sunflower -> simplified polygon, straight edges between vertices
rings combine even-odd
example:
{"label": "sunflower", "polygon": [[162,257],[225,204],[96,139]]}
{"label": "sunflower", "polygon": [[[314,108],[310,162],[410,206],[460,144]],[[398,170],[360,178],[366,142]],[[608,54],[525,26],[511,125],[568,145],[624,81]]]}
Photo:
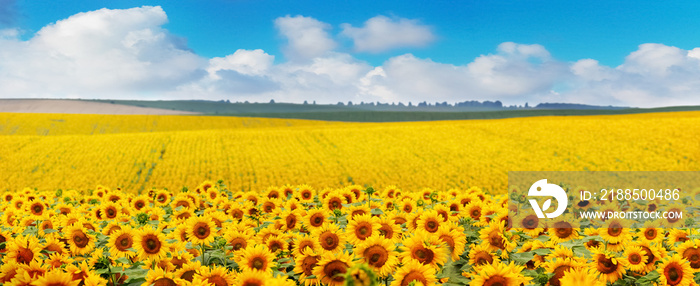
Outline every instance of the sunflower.
{"label": "sunflower", "polygon": [[404,199],[397,204],[397,209],[407,214],[409,214],[413,212],[416,207],[416,206],[415,202],[411,199]]}
{"label": "sunflower", "polygon": [[168,246],[165,236],[161,231],[154,228],[147,228],[142,228],[136,232],[134,242],[134,247],[140,260],[152,260],[159,261],[165,257],[167,252]]}
{"label": "sunflower", "polygon": [[[262,286],[270,284],[266,283],[274,278],[271,273],[260,271],[248,271],[248,270],[240,273],[236,279],[234,285],[247,286]],[[306,285],[312,285],[311,283]],[[278,284],[273,284],[276,285]]]}
{"label": "sunflower", "polygon": [[523,276],[521,273],[524,267],[516,265],[512,262],[509,264],[500,263],[488,264],[478,269],[478,273],[474,274],[474,278],[469,285],[479,286],[486,285],[496,285],[513,286],[527,284],[532,278]]}
{"label": "sunflower", "polygon": [[437,232],[439,228],[444,221],[444,219],[440,216],[436,210],[429,210],[421,213],[418,219],[417,224],[417,229],[425,231],[431,233]]}
{"label": "sunflower", "polygon": [[47,205],[39,201],[34,201],[26,204],[26,211],[28,211],[32,216],[41,217],[45,212],[47,208]]}
{"label": "sunflower", "polygon": [[62,269],[55,269],[46,273],[42,276],[33,278],[38,279],[31,283],[37,286],[77,286],[81,281],[72,281],[72,275],[63,271]]}
{"label": "sunflower", "polygon": [[299,209],[294,210],[286,210],[281,213],[280,218],[285,221],[281,230],[288,231],[293,231],[297,229],[301,226],[303,218],[302,214],[303,212]]}
{"label": "sunflower", "polygon": [[171,199],[171,194],[166,190],[157,190],[155,195],[154,198],[154,202],[156,206],[163,207],[169,204],[169,203]]}
{"label": "sunflower", "polygon": [[489,250],[490,248],[487,244],[481,243],[483,244],[471,244],[470,250],[468,254],[469,258],[469,264],[475,267],[482,266],[488,264],[496,263],[500,262],[500,257],[493,253]]}
{"label": "sunflower", "polygon": [[[7,251],[6,247],[7,243],[8,245],[12,239],[12,237],[11,233],[4,231],[3,232],[0,228],[0,256]],[[4,244],[1,243],[6,243]]]}
{"label": "sunflower", "polygon": [[101,210],[102,217],[104,220],[108,220],[115,219],[120,213],[121,206],[113,202],[109,201],[105,202],[103,202],[100,208]]}
{"label": "sunflower", "polygon": [[[344,190],[344,191],[353,195],[355,203],[356,202],[360,202],[365,200],[365,196],[364,189],[362,186],[358,185],[350,185],[352,186],[347,186]],[[350,201],[348,201],[348,203],[353,203]]]}
{"label": "sunflower", "polygon": [[650,222],[646,222],[643,229],[639,229],[638,237],[643,240],[650,242],[657,243],[657,244],[662,242],[664,238],[664,234],[663,229],[655,227],[656,224]]}
{"label": "sunflower", "polygon": [[135,239],[133,231],[130,226],[124,226],[119,230],[110,235],[107,244],[109,251],[111,257],[118,258],[122,257],[131,258],[137,254],[130,249],[134,246],[134,241]]}
{"label": "sunflower", "polygon": [[548,231],[550,235],[550,240],[555,243],[558,243],[579,238],[579,229],[578,225],[570,214],[566,214],[563,216],[556,219],[558,220],[550,224]]}
{"label": "sunflower", "polygon": [[343,204],[346,203],[346,198],[345,198],[341,192],[337,191],[334,191],[330,193],[323,199],[323,207],[325,210],[332,211],[336,209],[340,209],[339,210],[343,208]]}
{"label": "sunflower", "polygon": [[196,273],[198,272],[201,267],[202,266],[200,261],[188,261],[187,263],[183,264],[183,266],[174,272],[174,277],[180,279],[184,280],[188,282],[192,282]]}
{"label": "sunflower", "polygon": [[179,208],[175,210],[173,210],[171,217],[173,222],[175,222],[179,224],[183,223],[186,224],[186,221],[191,218],[195,216],[195,209],[193,208]]}
{"label": "sunflower", "polygon": [[195,245],[208,245],[214,241],[217,230],[215,224],[209,217],[205,216],[200,216],[198,217],[192,217],[186,221],[187,229],[187,235],[190,241]]}
{"label": "sunflower", "polygon": [[509,240],[505,235],[505,223],[498,221],[499,222],[494,221],[487,226],[479,231],[480,238],[482,239],[485,244],[489,245],[489,250],[492,251],[501,250],[503,251],[501,255],[502,258],[506,258],[508,256],[508,252],[512,251],[516,247],[516,243]]}
{"label": "sunflower", "polygon": [[399,263],[398,255],[395,244],[390,240],[388,240],[378,234],[375,234],[356,246],[353,252],[361,256],[365,263],[366,263],[376,272],[382,277],[386,277],[394,271],[394,269]]}
{"label": "sunflower", "polygon": [[345,247],[346,239],[345,240],[346,235],[340,229],[338,225],[331,223],[326,223],[321,227],[312,231],[311,236],[316,237],[321,247],[321,252],[334,252],[334,253],[343,251]]}
{"label": "sunflower", "polygon": [[313,202],[315,194],[315,191],[310,186],[306,185],[300,185],[299,187],[298,185],[299,192],[297,193],[297,197],[301,202],[305,203],[309,203]]}
{"label": "sunflower", "polygon": [[556,258],[545,262],[542,266],[548,273],[552,273],[554,275],[548,280],[549,285],[558,286],[567,284],[562,284],[560,279],[564,276],[565,272],[575,268],[580,268],[584,265],[579,264],[579,262],[570,258]]}
{"label": "sunflower", "polygon": [[447,222],[453,218],[457,217],[455,216],[457,215],[453,216],[450,209],[446,204],[441,203],[433,205],[433,208],[438,214],[442,220],[442,222]]}
{"label": "sunflower", "polygon": [[377,233],[380,226],[378,217],[374,217],[368,213],[361,215],[357,215],[348,221],[346,232],[350,234],[348,237],[349,242],[353,244],[359,243],[370,237],[373,233]]}
{"label": "sunflower", "polygon": [[174,273],[168,272],[160,268],[157,267],[147,272],[145,285],[157,285],[170,286],[185,285],[187,282],[174,276]]}
{"label": "sunflower", "polygon": [[601,281],[597,278],[595,273],[590,269],[583,267],[578,268],[573,268],[565,271],[563,276],[559,280],[562,285],[575,285],[598,286],[604,286],[607,284],[605,282]]}
{"label": "sunflower", "polygon": [[283,203],[278,199],[270,198],[263,198],[260,203],[261,207],[260,208],[263,213],[267,214],[276,215],[279,210],[279,206]]}
{"label": "sunflower", "polygon": [[294,256],[295,266],[293,272],[300,274],[299,280],[304,282],[305,286],[319,285],[320,281],[321,280],[317,277],[310,278],[308,277],[314,275],[313,270],[318,264],[322,256],[317,255],[316,252],[308,249],[299,254],[300,255],[295,254]]}
{"label": "sunflower", "polygon": [[380,226],[378,230],[381,235],[386,239],[390,240],[394,243],[398,243],[401,239],[402,234],[401,227],[397,224],[393,222],[389,216],[384,215],[379,218],[379,226]]}
{"label": "sunflower", "polygon": [[233,253],[246,248],[248,246],[248,242],[253,239],[253,233],[250,231],[246,231],[242,229],[235,227],[231,227],[225,232],[224,237],[226,240],[228,245],[233,248],[228,252]]}
{"label": "sunflower", "polygon": [[466,240],[466,236],[464,232],[464,228],[458,225],[452,223],[441,226],[435,234],[441,241],[447,245],[452,261],[458,261],[460,256],[465,250]]}
{"label": "sunflower", "polygon": [[68,226],[63,229],[64,237],[67,241],[70,248],[71,253],[75,255],[83,255],[91,252],[95,248],[95,244],[96,240],[95,236],[88,233],[87,228],[84,224],[78,222],[69,226]]}
{"label": "sunflower", "polygon": [[532,212],[523,212],[516,215],[514,219],[514,227],[532,237],[538,237],[541,233],[545,230],[543,221],[537,217],[537,215]]}
{"label": "sunflower", "polygon": [[435,285],[436,279],[436,273],[435,269],[427,265],[422,264],[416,261],[408,261],[393,274],[394,279],[390,285],[393,286],[408,286],[412,282],[418,282],[425,286],[431,286]]}
{"label": "sunflower", "polygon": [[463,216],[467,218],[471,218],[472,220],[477,222],[480,221],[482,214],[482,210],[483,206],[481,202],[477,200],[473,200],[463,207]]}
{"label": "sunflower", "polygon": [[54,253],[62,255],[66,254],[66,249],[65,251],[66,246],[65,244],[55,232],[54,234],[48,235],[43,238],[47,241],[44,244],[42,251],[47,251],[50,253]]}
{"label": "sunflower", "polygon": [[447,248],[436,236],[424,232],[420,232],[406,238],[402,242],[403,246],[399,249],[403,251],[399,254],[404,264],[411,260],[415,260],[422,264],[429,265],[437,269],[447,261],[447,257],[449,256]]}
{"label": "sunflower", "polygon": [[317,262],[317,266],[313,268],[313,274],[320,279],[321,283],[330,286],[339,286],[345,283],[344,275],[352,265],[353,258],[350,254],[343,252],[331,253],[333,252],[327,252],[322,255],[320,260]]}
{"label": "sunflower", "polygon": [[599,231],[599,235],[600,235],[602,239],[609,243],[617,244],[618,243],[631,240],[632,236],[629,228],[623,228],[622,223],[619,219],[609,219],[604,223],[604,228]]}
{"label": "sunflower", "polygon": [[696,239],[692,240],[689,240],[682,243],[675,248],[676,252],[682,256],[686,261],[690,262],[690,266],[696,271],[700,268],[700,240]]}
{"label": "sunflower", "polygon": [[225,267],[219,266],[210,266],[208,267],[200,267],[199,271],[196,273],[192,282],[195,285],[199,285],[212,284],[215,286],[222,286],[233,285],[235,282],[234,277]]}
{"label": "sunflower", "polygon": [[680,254],[675,254],[664,259],[658,267],[656,271],[659,273],[659,285],[673,285],[684,286],[695,285],[694,280],[694,273],[693,269],[688,261],[684,260]]}
{"label": "sunflower", "polygon": [[644,241],[638,241],[631,245],[641,247],[644,254],[648,259],[646,263],[646,267],[643,273],[647,273],[656,270],[657,268],[655,264],[667,256],[667,252],[665,248],[659,244],[655,244]]}
{"label": "sunflower", "polygon": [[1,264],[0,265],[0,283],[6,283],[11,281],[20,269],[20,264],[17,263],[12,261],[11,261]]}
{"label": "sunflower", "polygon": [[674,245],[677,243],[681,242],[681,243],[686,241],[689,240],[688,236],[691,235],[692,230],[688,229],[689,230],[679,229],[674,228],[669,230],[668,235],[667,243]]}
{"label": "sunflower", "polygon": [[[63,255],[58,253],[54,253],[49,255],[48,256],[44,261],[44,263],[52,268],[60,268],[61,266],[73,263],[74,260],[69,256]],[[48,254],[43,254],[46,255]]]}
{"label": "sunflower", "polygon": [[628,262],[627,269],[634,272],[640,273],[644,272],[645,268],[646,268],[646,264],[649,258],[644,252],[642,248],[638,246],[626,246],[623,256],[625,257]]}
{"label": "sunflower", "polygon": [[325,224],[328,220],[329,214],[326,210],[322,209],[309,209],[303,219],[303,223],[306,228],[310,231],[319,228]]}
{"label": "sunflower", "polygon": [[274,268],[276,264],[274,254],[267,249],[264,245],[256,244],[258,245],[250,245],[241,251],[234,257],[239,266],[242,270],[257,270],[267,272],[271,272]]}
{"label": "sunflower", "polygon": [[266,245],[271,252],[275,255],[277,255],[287,250],[288,248],[288,242],[284,239],[280,237],[271,237],[271,238],[267,240]]}
{"label": "sunflower", "polygon": [[605,251],[599,248],[592,251],[592,260],[590,268],[595,270],[595,273],[601,277],[601,280],[608,282],[613,283],[622,277],[625,272],[626,260],[625,258],[617,258],[613,252]]}

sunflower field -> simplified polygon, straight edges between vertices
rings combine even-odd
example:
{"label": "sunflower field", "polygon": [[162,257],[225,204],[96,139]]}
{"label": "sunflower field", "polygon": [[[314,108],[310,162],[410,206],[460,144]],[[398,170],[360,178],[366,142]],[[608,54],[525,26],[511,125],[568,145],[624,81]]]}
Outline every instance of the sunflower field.
{"label": "sunflower field", "polygon": [[700,230],[671,228],[581,228],[539,224],[531,228],[509,228],[507,172],[517,170],[631,170],[698,171],[700,111],[617,116],[553,117],[460,121],[391,123],[346,123],[293,120],[187,116],[133,116],[29,114],[0,114],[0,284],[5,285],[364,285],[697,285],[700,275]]}

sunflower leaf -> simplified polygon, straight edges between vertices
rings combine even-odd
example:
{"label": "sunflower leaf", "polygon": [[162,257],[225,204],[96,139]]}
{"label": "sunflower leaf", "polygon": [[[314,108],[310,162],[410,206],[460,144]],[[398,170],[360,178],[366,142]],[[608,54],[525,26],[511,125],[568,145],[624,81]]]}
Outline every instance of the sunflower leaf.
{"label": "sunflower leaf", "polygon": [[[656,271],[651,271],[646,275],[636,280],[635,284],[640,285],[651,285],[655,284],[652,282],[658,282],[658,278],[660,277],[659,273]],[[696,280],[697,282],[697,277]]]}
{"label": "sunflower leaf", "polygon": [[517,263],[522,264],[526,264],[526,263],[534,258],[534,253],[532,252],[524,252],[522,253],[514,253],[510,254],[510,258]]}

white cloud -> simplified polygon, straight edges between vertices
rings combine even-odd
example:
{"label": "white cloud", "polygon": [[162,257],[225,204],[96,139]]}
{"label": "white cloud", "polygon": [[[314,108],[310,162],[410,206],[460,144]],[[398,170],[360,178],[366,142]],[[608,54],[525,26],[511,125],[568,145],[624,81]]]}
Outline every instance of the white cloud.
{"label": "white cloud", "polygon": [[382,15],[371,18],[365,22],[363,27],[358,28],[348,24],[341,24],[342,31],[341,34],[354,40],[355,51],[377,53],[397,48],[408,47],[423,47],[434,41],[435,37],[429,27],[420,23],[416,20],[401,18],[396,18],[392,19]]}
{"label": "white cloud", "polygon": [[336,48],[337,44],[330,37],[328,30],[332,27],[328,24],[310,17],[298,16],[293,17],[287,16],[275,19],[275,26],[283,36],[287,38],[288,43],[285,49],[285,54],[288,59],[295,61],[303,61],[322,56],[326,53]]}
{"label": "white cloud", "polygon": [[124,10],[114,10],[104,9],[84,13],[80,13],[43,28],[27,41],[15,39],[5,40],[0,55],[0,85],[5,97],[122,97],[126,93],[138,94],[167,91],[177,84],[199,77],[205,73],[202,69],[206,61],[185,48],[182,39],[175,37],[160,27],[168,21],[165,12],[159,7],[143,7]]}
{"label": "white cloud", "polygon": [[250,50],[239,49],[232,54],[224,57],[216,57],[209,60],[209,66],[207,70],[211,77],[217,79],[220,77],[215,74],[221,70],[230,70],[247,75],[264,75],[273,64],[274,60],[274,56],[267,54],[262,49]]}

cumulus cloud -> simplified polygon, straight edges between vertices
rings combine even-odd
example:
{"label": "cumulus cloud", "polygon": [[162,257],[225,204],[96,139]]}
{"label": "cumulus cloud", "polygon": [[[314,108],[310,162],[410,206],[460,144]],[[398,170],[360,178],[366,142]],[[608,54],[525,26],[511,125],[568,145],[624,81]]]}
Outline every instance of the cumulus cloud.
{"label": "cumulus cloud", "polygon": [[310,17],[298,16],[293,17],[289,16],[277,18],[274,22],[277,29],[287,40],[287,45],[285,48],[285,54],[289,60],[298,61],[308,60],[313,58],[322,56],[326,53],[335,49],[337,45],[328,32],[332,28],[329,24],[322,22]]}
{"label": "cumulus cloud", "polygon": [[205,73],[202,68],[206,61],[183,47],[183,40],[172,35],[160,27],[168,21],[165,12],[159,7],[143,7],[124,10],[112,10],[106,9],[78,14],[44,27],[26,42],[18,39],[5,39],[0,54],[0,84],[6,97],[120,97],[125,93],[147,93],[165,91],[184,81],[188,81],[201,76]]}
{"label": "cumulus cloud", "polygon": [[397,48],[410,47],[423,47],[434,41],[435,37],[432,32],[431,28],[420,23],[416,20],[401,18],[396,18],[392,19],[382,15],[371,18],[365,22],[363,27],[354,27],[349,24],[341,24],[342,31],[341,35],[351,38],[354,42],[355,50],[361,52],[378,53]]}

